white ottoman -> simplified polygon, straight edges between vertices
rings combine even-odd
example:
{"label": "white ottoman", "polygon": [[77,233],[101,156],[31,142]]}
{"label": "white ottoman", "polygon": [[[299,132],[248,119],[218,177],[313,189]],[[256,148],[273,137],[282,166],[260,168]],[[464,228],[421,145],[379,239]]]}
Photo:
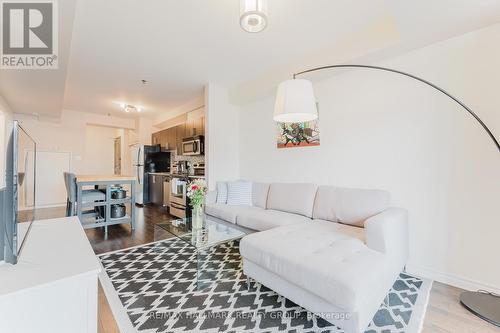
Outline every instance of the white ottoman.
{"label": "white ottoman", "polygon": [[308,310],[349,332],[363,332],[373,318],[399,274],[402,268],[395,264],[384,254],[368,248],[363,241],[343,232],[336,222],[311,222],[310,223],[286,226],[245,236],[240,243],[240,251],[243,258],[243,269],[245,274]]}

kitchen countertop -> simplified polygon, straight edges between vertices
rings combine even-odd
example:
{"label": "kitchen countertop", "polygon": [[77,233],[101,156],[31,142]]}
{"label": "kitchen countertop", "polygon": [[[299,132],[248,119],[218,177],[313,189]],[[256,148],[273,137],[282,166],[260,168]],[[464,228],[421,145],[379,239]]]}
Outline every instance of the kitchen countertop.
{"label": "kitchen countertop", "polygon": [[133,181],[137,178],[135,176],[117,175],[76,175],[76,182],[94,182],[115,181]]}
{"label": "kitchen countertop", "polygon": [[205,179],[205,176],[189,175],[172,174],[167,172],[148,172],[148,174],[162,176],[179,177],[186,177],[194,179]]}

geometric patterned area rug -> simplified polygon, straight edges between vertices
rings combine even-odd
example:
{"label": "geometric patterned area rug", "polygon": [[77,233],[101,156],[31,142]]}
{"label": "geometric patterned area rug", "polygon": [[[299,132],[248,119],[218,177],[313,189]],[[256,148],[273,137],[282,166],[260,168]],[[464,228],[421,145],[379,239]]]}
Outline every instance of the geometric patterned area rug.
{"label": "geometric patterned area rug", "polygon": [[[325,332],[340,333],[342,330],[256,282],[247,290],[246,279],[242,272],[242,264],[237,241],[224,244],[212,248],[208,251],[204,269],[216,275],[217,279],[210,287],[202,291],[197,291],[196,274],[197,262],[195,253],[187,243],[175,238],[132,248],[103,254],[99,256],[103,269],[100,279],[116,320],[121,332],[304,332]],[[391,333],[395,332],[414,333],[420,332],[431,287],[431,281],[401,273],[365,333]]]}

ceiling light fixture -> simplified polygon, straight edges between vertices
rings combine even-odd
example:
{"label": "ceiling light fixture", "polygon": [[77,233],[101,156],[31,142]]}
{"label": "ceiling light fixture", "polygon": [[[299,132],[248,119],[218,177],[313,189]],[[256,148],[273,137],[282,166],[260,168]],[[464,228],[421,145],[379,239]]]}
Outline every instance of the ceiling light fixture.
{"label": "ceiling light fixture", "polygon": [[138,107],[128,104],[124,103],[120,103],[120,105],[121,109],[127,113],[133,112],[137,112],[139,113],[143,111],[143,109],[142,107]]}
{"label": "ceiling light fixture", "polygon": [[266,28],[267,24],[267,0],[240,0],[240,24],[243,29],[248,32],[253,33],[257,33],[262,31]]}

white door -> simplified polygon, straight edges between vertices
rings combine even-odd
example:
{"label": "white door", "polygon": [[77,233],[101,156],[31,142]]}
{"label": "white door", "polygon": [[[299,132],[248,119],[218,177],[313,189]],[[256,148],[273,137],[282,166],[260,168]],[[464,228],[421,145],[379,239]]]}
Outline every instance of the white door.
{"label": "white door", "polygon": [[[67,152],[59,152],[37,151],[36,156],[36,178],[35,189],[36,193],[35,202],[35,207],[47,207],[63,205],[66,203],[67,194],[66,191],[63,174],[70,171],[71,153]],[[25,180],[27,183],[25,188],[32,188],[33,179],[28,172]],[[27,191],[24,202],[28,203],[33,201],[28,197],[32,195]],[[32,151],[27,151],[28,156],[27,160],[31,160]]]}

